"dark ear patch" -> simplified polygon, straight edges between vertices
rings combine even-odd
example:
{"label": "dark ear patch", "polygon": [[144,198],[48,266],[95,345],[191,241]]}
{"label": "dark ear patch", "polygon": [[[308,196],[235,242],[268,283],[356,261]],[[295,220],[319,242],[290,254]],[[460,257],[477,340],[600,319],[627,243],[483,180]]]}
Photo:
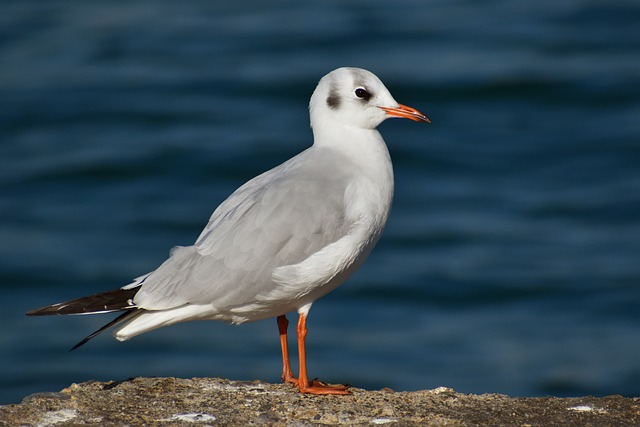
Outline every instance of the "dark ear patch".
{"label": "dark ear patch", "polygon": [[332,88],[326,100],[327,104],[331,109],[335,109],[339,108],[340,104],[341,101],[336,89]]}

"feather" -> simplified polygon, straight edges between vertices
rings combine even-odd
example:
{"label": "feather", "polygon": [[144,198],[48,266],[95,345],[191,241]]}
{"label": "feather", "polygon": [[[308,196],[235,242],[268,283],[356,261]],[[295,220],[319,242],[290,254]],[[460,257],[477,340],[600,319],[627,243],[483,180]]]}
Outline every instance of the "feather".
{"label": "feather", "polygon": [[139,286],[135,288],[127,289],[121,288],[92,295],[28,311],[26,315],[31,316],[54,315],[87,314],[91,314],[106,313],[137,308],[133,302],[133,298],[139,290]]}
{"label": "feather", "polygon": [[71,348],[69,351],[73,351],[86,343],[90,340],[104,331],[118,324],[128,320],[133,317],[137,317],[144,310],[136,310],[134,311],[127,311],[123,313],[110,322],[100,328],[83,339]]}

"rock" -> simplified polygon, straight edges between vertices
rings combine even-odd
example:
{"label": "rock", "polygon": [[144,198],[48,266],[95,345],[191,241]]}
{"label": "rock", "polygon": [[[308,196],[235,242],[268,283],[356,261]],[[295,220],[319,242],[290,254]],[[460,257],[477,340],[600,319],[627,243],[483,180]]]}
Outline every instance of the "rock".
{"label": "rock", "polygon": [[58,393],[40,393],[28,396],[19,404],[0,406],[0,425],[5,426],[185,426],[266,425],[298,427],[325,425],[373,426],[466,426],[489,425],[546,426],[556,425],[571,426],[617,426],[640,425],[640,398],[625,398],[621,396],[568,398],[513,398],[498,394],[466,395],[445,387],[413,392],[395,392],[389,389],[370,391],[354,388],[351,396],[319,396],[301,395],[292,386],[259,382],[238,382],[222,379],[200,378],[188,379],[166,378],[137,378],[118,382],[101,382],[95,381],[72,385]]}

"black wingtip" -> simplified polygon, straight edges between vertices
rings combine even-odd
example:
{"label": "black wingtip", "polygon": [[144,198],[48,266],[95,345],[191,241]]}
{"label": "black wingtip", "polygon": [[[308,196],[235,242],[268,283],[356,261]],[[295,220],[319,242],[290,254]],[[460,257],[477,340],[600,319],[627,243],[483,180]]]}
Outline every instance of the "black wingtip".
{"label": "black wingtip", "polygon": [[123,313],[114,319],[86,337],[72,347],[69,351],[70,352],[84,345],[90,340],[106,330],[122,322],[127,320],[131,317],[138,315],[140,310],[136,309],[137,310],[127,311]]}
{"label": "black wingtip", "polygon": [[64,304],[60,303],[59,304],[55,304],[50,306],[43,307],[36,309],[30,310],[25,313],[28,316],[36,316],[53,315],[57,315],[61,314],[59,311],[60,307]]}
{"label": "black wingtip", "polygon": [[123,310],[136,308],[133,302],[133,298],[140,288],[139,286],[126,289],[121,288],[92,295],[31,310],[25,313],[29,316],[62,315],[81,314],[93,314],[114,312]]}
{"label": "black wingtip", "polygon": [[90,339],[97,335],[98,334],[94,333],[86,337],[76,344],[71,348],[67,351],[71,352],[82,346],[87,343]]}

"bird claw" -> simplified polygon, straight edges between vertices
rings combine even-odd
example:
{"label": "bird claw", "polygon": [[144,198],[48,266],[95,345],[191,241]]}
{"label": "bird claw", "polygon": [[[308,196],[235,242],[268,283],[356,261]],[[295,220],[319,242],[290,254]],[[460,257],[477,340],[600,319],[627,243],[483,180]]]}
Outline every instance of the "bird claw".
{"label": "bird claw", "polygon": [[329,385],[323,382],[317,380],[313,380],[309,386],[305,387],[299,387],[300,392],[304,394],[325,395],[346,395],[350,394],[350,392],[347,385]]}
{"label": "bird claw", "polygon": [[298,378],[292,377],[283,377],[283,382],[286,383],[291,384],[298,388],[301,393],[306,394],[313,394],[317,395],[322,394],[345,395],[350,394],[349,389],[350,385],[331,385],[317,379],[313,379],[307,386],[301,386]]}

